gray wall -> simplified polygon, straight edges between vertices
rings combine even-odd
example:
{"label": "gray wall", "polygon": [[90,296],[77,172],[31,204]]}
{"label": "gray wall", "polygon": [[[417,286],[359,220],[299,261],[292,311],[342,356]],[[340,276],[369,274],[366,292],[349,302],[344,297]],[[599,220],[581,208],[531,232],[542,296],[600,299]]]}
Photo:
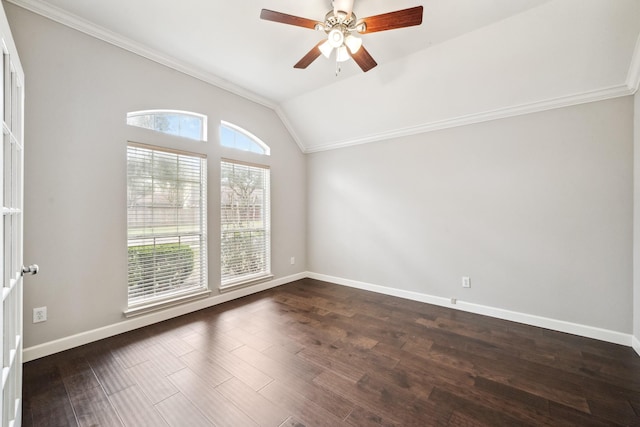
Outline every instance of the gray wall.
{"label": "gray wall", "polygon": [[[487,306],[626,333],[632,332],[633,97],[625,97],[381,142],[308,155],[308,267],[311,272],[440,297],[452,298]],[[471,276],[471,289],[461,289],[461,276]]]}
{"label": "gray wall", "polygon": [[[305,271],[306,230],[305,159],[274,111],[95,39],[9,4],[4,4],[26,74],[25,187],[25,263],[39,263],[42,273],[25,281],[25,348],[123,321],[123,311],[127,306],[126,209],[126,140],[164,145],[208,155],[209,284],[216,294],[220,278],[219,251],[219,163],[221,156],[233,156],[270,165],[272,170],[272,269],[276,279]],[[159,108],[178,109],[207,114],[209,122],[209,141],[203,144],[170,137],[152,139],[153,132],[125,126],[127,111]],[[220,148],[218,140],[218,123],[222,119],[241,125],[271,146],[271,157],[265,158],[249,154],[239,156]],[[49,321],[35,325],[31,323],[31,309],[47,305]],[[296,256],[296,265],[290,265],[290,256]]]}

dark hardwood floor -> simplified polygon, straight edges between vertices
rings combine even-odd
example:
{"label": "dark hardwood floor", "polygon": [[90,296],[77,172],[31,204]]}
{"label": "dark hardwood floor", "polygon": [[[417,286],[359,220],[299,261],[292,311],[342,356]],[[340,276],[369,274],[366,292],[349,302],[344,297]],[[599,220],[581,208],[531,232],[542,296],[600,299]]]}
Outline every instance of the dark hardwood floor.
{"label": "dark hardwood floor", "polygon": [[269,426],[482,426],[571,425],[579,426],[640,425],[640,359],[631,348],[307,279],[265,292],[24,364],[24,426]]}

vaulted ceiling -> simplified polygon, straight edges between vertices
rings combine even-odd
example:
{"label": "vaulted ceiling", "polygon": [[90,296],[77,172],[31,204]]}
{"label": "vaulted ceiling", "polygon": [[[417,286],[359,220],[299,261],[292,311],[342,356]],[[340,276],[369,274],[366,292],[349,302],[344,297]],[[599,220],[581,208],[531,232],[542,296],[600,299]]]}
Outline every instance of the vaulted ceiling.
{"label": "vaulted ceiling", "polygon": [[425,6],[422,26],[362,35],[365,46],[380,65],[364,74],[352,60],[343,64],[337,77],[335,60],[319,58],[303,71],[292,67],[325,33],[258,19],[263,8],[321,21],[331,8],[331,0],[252,0],[236,1],[182,0],[178,3],[161,0],[113,0],[102,2],[79,0],[7,0],[15,4],[275,109],[303,151],[312,152],[619,96],[634,94],[640,81],[640,0],[355,0],[354,12],[361,18],[419,5]]}

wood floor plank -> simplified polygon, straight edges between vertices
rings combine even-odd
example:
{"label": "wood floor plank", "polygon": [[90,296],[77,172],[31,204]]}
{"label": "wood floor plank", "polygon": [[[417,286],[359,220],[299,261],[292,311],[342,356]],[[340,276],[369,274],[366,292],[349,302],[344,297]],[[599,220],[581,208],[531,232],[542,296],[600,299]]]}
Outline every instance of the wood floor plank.
{"label": "wood floor plank", "polygon": [[349,414],[345,420],[346,424],[351,426],[358,427],[399,427],[399,425],[389,420],[384,419],[378,415],[372,413],[360,407],[356,406]]}
{"label": "wood floor plank", "polygon": [[474,388],[487,393],[485,394],[496,396],[507,399],[512,402],[519,403],[529,408],[549,414],[549,402],[548,400],[511,386],[507,385],[481,377],[475,377]]}
{"label": "wood floor plank", "polygon": [[401,387],[411,389],[414,393],[422,395],[430,393],[434,385],[450,383],[470,386],[474,385],[474,375],[464,369],[459,368],[468,366],[464,360],[453,360],[444,362],[440,359],[426,358],[384,343],[379,343],[371,350],[399,358],[400,362],[391,370],[378,370],[376,374],[385,376],[391,382]]}
{"label": "wood floor plank", "polygon": [[525,325],[309,279],[304,279],[24,364],[23,426],[121,425],[251,425],[299,427],[303,425],[396,426],[566,425],[581,426],[640,425],[640,358],[632,348]]}
{"label": "wood floor plank", "polygon": [[193,427],[210,427],[214,426],[194,404],[187,399],[184,395],[178,393],[155,405],[158,410],[169,425],[173,427],[182,427],[186,426]]}
{"label": "wood floor plank", "polygon": [[147,347],[146,351],[148,358],[148,360],[154,362],[162,374],[166,375],[170,375],[186,367],[185,363],[178,357],[174,354],[167,350],[164,346],[158,344]]}
{"label": "wood floor plank", "polygon": [[112,347],[112,353],[114,357],[124,368],[128,368],[149,360],[149,354],[147,350],[149,346],[146,342],[133,342]]}
{"label": "wood floor plank", "polygon": [[294,417],[290,417],[282,423],[279,427],[308,427]]}
{"label": "wood floor plank", "polygon": [[393,423],[402,425],[411,424],[417,424],[424,421],[411,412],[416,398],[408,392],[404,392],[396,387],[381,383],[367,376],[355,382],[330,371],[326,371],[314,379],[315,383],[342,396],[351,401],[354,405],[365,409],[379,418],[391,420]]}
{"label": "wood floor plank", "polygon": [[457,411],[453,411],[453,413],[448,421],[446,425],[450,427],[493,427],[492,425],[480,421],[475,418],[471,415],[465,413],[461,413]]}
{"label": "wood floor plank", "polygon": [[328,312],[334,313],[349,318],[355,315],[355,311],[346,304],[334,298],[326,298],[310,292],[305,288],[302,289],[290,288],[287,293],[287,297],[312,307]]}
{"label": "wood floor plank", "polygon": [[211,358],[199,351],[194,351],[181,357],[181,359],[193,372],[197,372],[200,377],[211,385],[216,386],[234,377],[232,374],[217,363]]}
{"label": "wood floor plank", "polygon": [[286,408],[289,412],[295,414],[298,419],[306,425],[321,427],[323,426],[332,427],[344,426],[343,419],[333,414],[306,397],[295,390],[276,380],[261,389],[259,393],[282,408]]}
{"label": "wood floor plank", "polygon": [[272,381],[273,379],[263,372],[249,364],[230,352],[220,349],[215,348],[207,350],[206,357],[213,361],[224,369],[256,391],[260,389]]}
{"label": "wood floor plank", "polygon": [[[497,364],[493,361],[474,354],[463,352],[442,347],[435,348],[435,346],[430,350],[434,352],[439,351],[441,354],[452,358],[473,361],[472,374],[487,378],[497,382],[510,385],[531,394],[572,407],[578,410],[588,413],[589,407],[583,389],[577,389],[575,385],[561,376],[545,373],[539,366],[523,360],[504,357],[501,358],[503,363]],[[546,377],[547,382],[540,382],[541,377]]]}
{"label": "wood floor plank", "polygon": [[85,355],[75,355],[71,353],[67,355],[70,357],[61,357],[56,360],[55,364],[62,378],[67,378],[79,374],[87,373],[88,372],[92,372],[92,368],[84,356]]}
{"label": "wood floor plank", "polygon": [[163,347],[175,356],[179,357],[189,353],[196,349],[180,337],[176,337],[166,334],[161,337],[160,343]]}
{"label": "wood floor plank", "polygon": [[[39,427],[58,426],[77,426],[78,424],[71,402],[63,384],[60,382],[59,386],[49,388],[44,392],[25,397],[28,402],[23,408],[23,418],[32,420],[32,424]],[[26,409],[29,413],[25,414]]]}
{"label": "wood floor plank", "polygon": [[[536,402],[537,396],[533,396],[528,401],[532,401],[538,403],[535,405],[529,405],[523,402],[524,398],[520,390],[513,388],[509,389],[518,397],[514,398],[511,394],[499,394],[487,393],[485,389],[480,388],[476,386],[454,385],[449,383],[443,383],[435,387],[441,392],[449,393],[462,400],[460,402],[471,402],[486,411],[495,408],[500,408],[499,412],[503,415],[528,425],[553,425],[554,421],[550,414],[548,401]],[[454,412],[460,409],[456,406],[452,405]],[[472,411],[470,405],[469,412],[473,412]],[[428,397],[432,400],[432,395]],[[505,389],[500,392],[508,391]]]}
{"label": "wood floor plank", "polygon": [[67,392],[71,399],[75,396],[80,394],[81,395],[85,393],[89,389],[100,387],[100,384],[94,374],[92,370],[81,372],[71,376],[64,377],[63,382],[67,391]]}
{"label": "wood floor plank", "polygon": [[257,350],[258,351],[263,351],[270,347],[272,343],[260,337],[259,332],[261,331],[257,330],[258,334],[254,334],[249,332],[245,330],[244,324],[243,327],[239,327],[228,330],[225,334],[247,346]]}
{"label": "wood floor plank", "polygon": [[167,426],[167,424],[148,398],[144,394],[139,387],[135,385],[111,395],[110,399],[116,411],[126,427],[156,427]]}
{"label": "wood floor plank", "polygon": [[602,418],[611,420],[622,425],[632,425],[635,423],[640,425],[640,420],[635,413],[631,404],[627,401],[611,399],[612,398],[605,398],[601,399],[589,399],[588,402],[591,414]]}
{"label": "wood floor plank", "polygon": [[285,387],[288,387],[308,400],[313,402],[327,411],[341,419],[345,419],[353,409],[353,403],[331,390],[318,386],[315,382],[308,383],[305,381],[297,381],[293,382],[288,380],[283,382]]}
{"label": "wood floor plank", "polygon": [[233,350],[235,354],[252,364],[275,379],[282,386],[294,391],[304,398],[323,408],[340,419],[344,419],[353,409],[352,403],[331,392],[316,385],[313,380],[316,376],[323,372],[322,368],[303,359],[280,347],[274,346],[262,353],[258,353],[249,348]]}
{"label": "wood floor plank", "polygon": [[450,407],[459,412],[464,411],[465,415],[470,416],[475,420],[487,425],[504,426],[510,425],[533,426],[536,424],[529,423],[522,419],[513,418],[508,414],[500,410],[484,406],[478,403],[436,387],[430,395],[429,400],[440,406]]}
{"label": "wood floor plank", "polygon": [[215,346],[215,347],[230,351],[243,345],[243,343],[231,337],[225,333],[217,329],[213,325],[210,331],[194,332],[181,338],[193,347],[201,351]]}
{"label": "wood floor plank", "polygon": [[[549,404],[549,408],[550,414],[556,424],[561,425],[566,425],[580,427],[602,427],[606,426],[611,427],[619,424],[613,422],[575,409],[565,405],[551,401]],[[637,423],[634,425],[640,425]]]}
{"label": "wood floor plank", "polygon": [[71,397],[71,402],[78,421],[78,425],[82,427],[99,426],[122,426],[123,424],[115,410],[101,387],[87,389],[82,393],[77,393]]}
{"label": "wood floor plank", "polygon": [[230,352],[235,355],[247,363],[255,367],[266,374],[272,379],[289,380],[299,379],[305,381],[310,381],[317,375],[322,372],[322,369],[316,365],[309,363],[298,357],[293,356],[278,360],[270,357],[259,351],[247,346],[243,346]]}
{"label": "wood floor plank", "polygon": [[86,357],[93,370],[98,380],[108,395],[118,392],[135,384],[135,382],[125,370],[123,366],[119,364],[110,352],[105,352],[101,353],[95,353]]}
{"label": "wood floor plank", "polygon": [[288,418],[293,415],[258,393],[238,379],[233,378],[216,387],[218,391],[246,414],[254,420],[258,425],[267,427],[280,425]]}
{"label": "wood floor plank", "polygon": [[146,396],[152,404],[156,404],[179,392],[155,361],[148,361],[136,365],[126,370],[136,382],[139,388]]}
{"label": "wood floor plank", "polygon": [[330,345],[321,345],[323,344],[307,348],[299,352],[298,356],[311,363],[324,367],[326,370],[349,379],[354,382],[356,382],[364,376],[367,372],[365,368],[360,366],[351,364],[347,361],[341,359],[334,353],[329,350]]}
{"label": "wood floor plank", "polygon": [[202,379],[195,373],[189,369],[185,369],[171,375],[169,378],[172,382],[180,391],[187,398],[216,426],[221,427],[226,427],[245,426],[247,427],[258,426],[254,421],[231,402],[216,390],[214,385]]}

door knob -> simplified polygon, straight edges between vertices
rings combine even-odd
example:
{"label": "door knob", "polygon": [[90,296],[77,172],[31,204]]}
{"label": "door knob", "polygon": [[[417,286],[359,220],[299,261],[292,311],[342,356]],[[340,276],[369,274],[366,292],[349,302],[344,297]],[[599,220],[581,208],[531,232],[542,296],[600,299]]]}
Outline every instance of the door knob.
{"label": "door knob", "polygon": [[37,264],[33,264],[27,267],[23,266],[22,269],[22,275],[30,274],[34,275],[38,273],[39,271],[39,267]]}

